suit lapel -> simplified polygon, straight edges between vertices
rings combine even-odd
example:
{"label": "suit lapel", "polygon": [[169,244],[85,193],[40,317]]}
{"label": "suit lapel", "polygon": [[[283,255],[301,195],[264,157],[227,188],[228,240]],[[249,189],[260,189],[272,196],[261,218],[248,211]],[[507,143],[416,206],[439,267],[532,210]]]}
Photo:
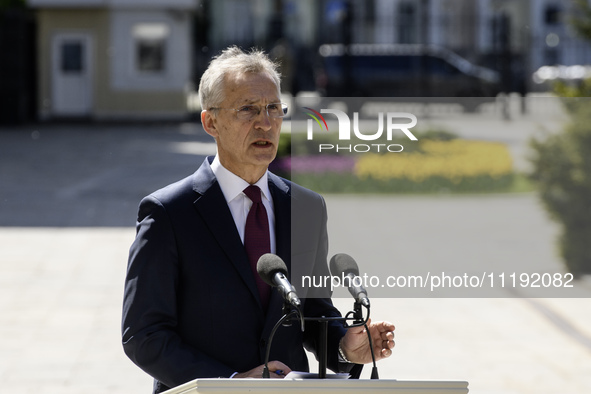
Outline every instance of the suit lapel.
{"label": "suit lapel", "polygon": [[194,204],[195,208],[204,221],[222,249],[239,274],[253,296],[259,304],[260,318],[263,319],[262,307],[256,283],[245,251],[230,211],[223,194],[207,159],[194,175],[193,188],[199,195]]}
{"label": "suit lapel", "polygon": [[273,199],[275,218],[276,254],[283,259],[287,266],[289,273],[291,262],[291,198],[289,186],[278,177],[269,172],[269,188]]}
{"label": "suit lapel", "polygon": [[[269,173],[269,188],[273,199],[275,219],[276,253],[285,263],[289,272],[291,272],[291,199],[289,186],[274,174]],[[282,315],[283,298],[276,289],[272,290],[267,317],[263,331],[263,338],[268,338],[273,327]]]}

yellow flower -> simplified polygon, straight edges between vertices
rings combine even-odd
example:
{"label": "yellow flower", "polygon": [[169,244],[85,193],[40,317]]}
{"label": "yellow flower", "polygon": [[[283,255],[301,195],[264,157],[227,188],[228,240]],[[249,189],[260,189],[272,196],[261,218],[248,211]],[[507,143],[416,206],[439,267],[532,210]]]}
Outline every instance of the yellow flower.
{"label": "yellow flower", "polygon": [[459,183],[463,178],[487,175],[496,178],[510,174],[512,170],[512,159],[506,146],[500,143],[456,139],[449,141],[424,140],[419,142],[419,150],[411,153],[381,154],[364,154],[356,161],[354,172],[361,180],[370,177],[380,180],[399,179],[407,179],[417,182],[421,182],[428,178],[437,176],[448,179],[455,183]]}

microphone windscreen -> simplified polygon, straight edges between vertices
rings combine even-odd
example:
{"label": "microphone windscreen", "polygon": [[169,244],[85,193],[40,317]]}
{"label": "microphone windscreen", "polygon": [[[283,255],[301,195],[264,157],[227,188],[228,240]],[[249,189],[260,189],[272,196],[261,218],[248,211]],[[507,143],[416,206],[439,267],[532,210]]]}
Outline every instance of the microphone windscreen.
{"label": "microphone windscreen", "polygon": [[286,276],[288,276],[287,267],[283,260],[278,256],[271,253],[267,253],[262,255],[259,259],[257,263],[257,272],[264,282],[273,287],[276,285],[273,282],[273,278],[277,272],[281,272]]}
{"label": "microphone windscreen", "polygon": [[357,277],[359,274],[358,265],[352,257],[344,253],[340,253],[333,256],[330,261],[330,271],[333,276],[340,276],[343,274],[353,273]]}

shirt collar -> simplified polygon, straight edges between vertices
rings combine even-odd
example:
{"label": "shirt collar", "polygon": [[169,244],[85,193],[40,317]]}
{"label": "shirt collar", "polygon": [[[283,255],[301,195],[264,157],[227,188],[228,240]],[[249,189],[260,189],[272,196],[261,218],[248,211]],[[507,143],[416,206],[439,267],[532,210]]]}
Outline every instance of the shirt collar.
{"label": "shirt collar", "polygon": [[[242,193],[245,188],[249,186],[249,183],[224,167],[219,160],[218,156],[216,155],[211,165],[211,168],[219,184],[227,203],[233,200]],[[261,189],[263,195],[267,200],[271,201],[271,197],[268,182],[268,171],[266,171],[260,179],[254,184]]]}

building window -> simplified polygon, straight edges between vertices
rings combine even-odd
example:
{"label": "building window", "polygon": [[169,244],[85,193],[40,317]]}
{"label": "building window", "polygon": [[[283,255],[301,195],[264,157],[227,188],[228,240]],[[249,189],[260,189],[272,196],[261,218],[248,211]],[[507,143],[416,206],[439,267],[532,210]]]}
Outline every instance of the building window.
{"label": "building window", "polygon": [[551,5],[546,7],[544,14],[544,20],[546,25],[555,25],[559,23],[560,23],[560,10],[558,6],[554,5]]}
{"label": "building window", "polygon": [[258,23],[262,22],[252,14],[255,8],[251,1],[239,0],[229,0],[224,2],[223,1],[224,7],[225,19],[232,22],[224,23],[224,35],[228,41],[239,45],[250,46],[253,41],[254,27],[253,22]]}
{"label": "building window", "polygon": [[415,21],[416,15],[415,5],[410,2],[407,1],[400,3],[398,13],[399,16],[398,21],[398,42],[404,44],[415,43],[416,39],[416,25]]}
{"label": "building window", "polygon": [[365,8],[365,19],[367,24],[373,25],[375,22],[375,13],[376,13],[374,0],[367,0],[364,2]]}
{"label": "building window", "polygon": [[133,32],[135,56],[135,66],[137,71],[143,73],[163,73],[166,69],[166,52],[167,42],[170,35],[170,29],[165,23],[140,23],[133,26]]}

